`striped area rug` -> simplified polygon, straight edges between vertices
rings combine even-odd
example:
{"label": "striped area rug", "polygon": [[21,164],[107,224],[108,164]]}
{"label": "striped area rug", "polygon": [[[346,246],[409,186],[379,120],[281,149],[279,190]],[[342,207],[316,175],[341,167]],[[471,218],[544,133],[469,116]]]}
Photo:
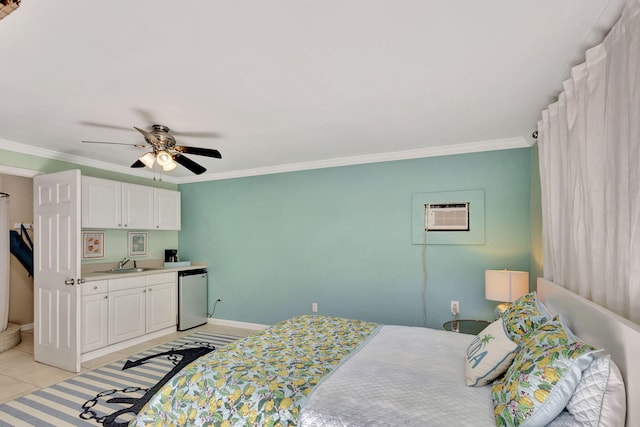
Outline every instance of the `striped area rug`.
{"label": "striped area rug", "polygon": [[137,354],[128,358],[78,375],[72,378],[30,394],[0,405],[0,426],[99,426],[110,427],[125,426],[157,390],[177,372],[193,360],[233,341],[239,337],[203,332],[197,332],[188,336]]}

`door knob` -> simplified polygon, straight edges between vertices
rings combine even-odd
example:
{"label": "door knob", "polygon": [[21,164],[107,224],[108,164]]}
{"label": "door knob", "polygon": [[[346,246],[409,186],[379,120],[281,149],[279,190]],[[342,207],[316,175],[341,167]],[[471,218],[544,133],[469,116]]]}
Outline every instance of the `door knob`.
{"label": "door knob", "polygon": [[65,280],[65,285],[70,286],[74,285],[75,283],[74,279],[72,278],[70,279]]}

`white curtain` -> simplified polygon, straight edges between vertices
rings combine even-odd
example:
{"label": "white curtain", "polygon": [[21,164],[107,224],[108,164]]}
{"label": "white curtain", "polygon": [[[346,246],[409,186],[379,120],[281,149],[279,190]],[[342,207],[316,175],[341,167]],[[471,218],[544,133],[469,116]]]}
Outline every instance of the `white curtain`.
{"label": "white curtain", "polygon": [[0,193],[0,332],[5,330],[8,322],[9,300],[9,236],[8,209],[9,197],[4,193]]}
{"label": "white curtain", "polygon": [[635,322],[640,324],[640,0],[628,0],[620,19],[601,44],[586,52],[586,62],[574,68],[557,102],[549,106],[538,123],[542,196],[544,272],[545,277]]}

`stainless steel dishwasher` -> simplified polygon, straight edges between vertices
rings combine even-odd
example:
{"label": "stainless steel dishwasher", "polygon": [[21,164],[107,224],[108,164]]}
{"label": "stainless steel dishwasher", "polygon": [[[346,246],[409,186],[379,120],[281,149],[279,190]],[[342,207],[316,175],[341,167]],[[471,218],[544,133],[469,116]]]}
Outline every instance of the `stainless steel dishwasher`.
{"label": "stainless steel dishwasher", "polygon": [[206,269],[194,269],[178,271],[178,331],[189,329],[207,323],[208,317],[207,309],[208,307],[208,275]]}

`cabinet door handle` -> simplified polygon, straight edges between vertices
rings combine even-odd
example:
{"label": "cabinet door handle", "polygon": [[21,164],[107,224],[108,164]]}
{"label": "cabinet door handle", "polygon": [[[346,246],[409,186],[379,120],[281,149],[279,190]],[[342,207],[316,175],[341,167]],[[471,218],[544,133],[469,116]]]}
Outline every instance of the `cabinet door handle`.
{"label": "cabinet door handle", "polygon": [[92,289],[97,290],[98,288],[98,286],[94,286],[94,288]]}
{"label": "cabinet door handle", "polygon": [[105,294],[104,299],[108,299],[108,295],[106,295]]}

